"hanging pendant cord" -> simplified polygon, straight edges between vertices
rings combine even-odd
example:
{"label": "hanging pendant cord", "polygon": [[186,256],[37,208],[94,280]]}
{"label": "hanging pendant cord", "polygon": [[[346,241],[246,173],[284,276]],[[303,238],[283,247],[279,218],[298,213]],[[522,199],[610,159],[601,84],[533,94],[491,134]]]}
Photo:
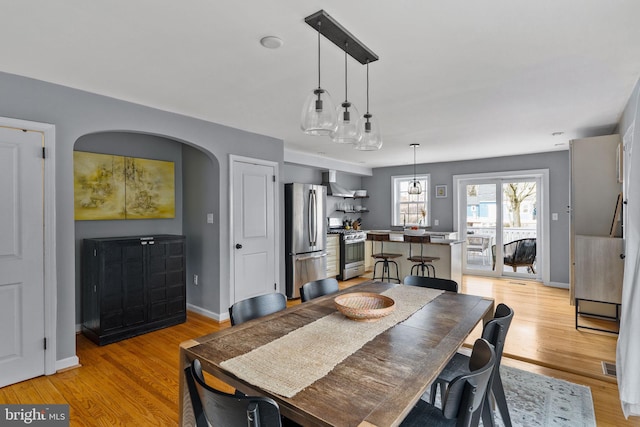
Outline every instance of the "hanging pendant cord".
{"label": "hanging pendant cord", "polygon": [[367,114],[369,114],[369,61],[367,58],[366,69],[366,100],[367,107],[366,105],[367,110]]}
{"label": "hanging pendant cord", "polygon": [[348,93],[347,74],[347,56],[348,42],[345,42],[345,103],[348,102]]}
{"label": "hanging pendant cord", "polygon": [[413,149],[413,182],[417,181],[416,180],[416,147],[414,144]]}
{"label": "hanging pendant cord", "polygon": [[321,21],[318,21],[318,32],[317,36],[318,40],[317,46],[318,48],[318,88],[321,88],[321,70],[320,43],[320,33]]}

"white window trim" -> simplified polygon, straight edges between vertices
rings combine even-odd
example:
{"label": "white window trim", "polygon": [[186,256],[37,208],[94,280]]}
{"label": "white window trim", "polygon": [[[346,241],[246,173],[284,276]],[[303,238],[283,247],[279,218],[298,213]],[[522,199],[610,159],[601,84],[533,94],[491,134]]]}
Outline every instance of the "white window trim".
{"label": "white window trim", "polygon": [[[397,190],[396,183],[399,180],[413,180],[415,175],[411,174],[412,175],[397,175],[391,176],[391,192],[392,214],[391,222],[393,226],[404,226],[402,218],[398,218],[397,200],[396,191]],[[431,181],[430,174],[416,174],[415,178],[420,181],[426,181],[426,184],[423,189],[426,194],[425,200],[427,216],[426,215],[427,221],[421,226],[426,227],[431,226]],[[414,224],[406,223],[406,225],[418,225]]]}

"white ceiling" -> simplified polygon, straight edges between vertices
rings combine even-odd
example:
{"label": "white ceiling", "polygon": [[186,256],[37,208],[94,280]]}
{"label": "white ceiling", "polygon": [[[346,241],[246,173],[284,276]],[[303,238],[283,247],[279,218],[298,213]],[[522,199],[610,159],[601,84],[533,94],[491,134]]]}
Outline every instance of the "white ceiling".
{"label": "white ceiling", "polygon": [[[612,132],[640,74],[640,1],[634,0],[403,0],[330,0],[324,1],[266,0],[111,0],[102,2],[81,0],[0,0],[2,13],[0,70],[48,81],[283,139],[288,150],[329,157],[370,167],[412,163],[414,154],[408,144],[418,142],[417,163],[478,158],[567,149],[568,139]],[[299,130],[300,111],[307,95],[317,84],[316,34],[303,18],[323,8],[381,58],[370,66],[371,112],[380,124],[385,146],[378,152],[361,152],[332,143],[328,137],[308,137]],[[341,49],[322,39],[322,85],[339,104],[344,98],[344,58]],[[349,99],[365,113],[365,67],[349,58]],[[258,40],[269,34],[281,38],[285,44],[278,50],[263,49]],[[565,132],[561,137],[551,137],[552,132]]]}

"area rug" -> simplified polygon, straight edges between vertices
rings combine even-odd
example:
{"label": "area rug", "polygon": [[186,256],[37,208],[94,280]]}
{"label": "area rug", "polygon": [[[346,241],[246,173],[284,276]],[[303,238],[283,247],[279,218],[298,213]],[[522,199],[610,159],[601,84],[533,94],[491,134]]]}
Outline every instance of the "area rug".
{"label": "area rug", "polygon": [[[592,397],[590,388],[566,381],[532,373],[502,365],[500,369],[511,420],[513,426],[532,427],[544,427],[548,426],[561,427],[596,426]],[[504,426],[498,410],[496,412],[496,426]],[[436,405],[440,406],[439,392],[436,401]],[[428,401],[428,391],[422,398]]]}

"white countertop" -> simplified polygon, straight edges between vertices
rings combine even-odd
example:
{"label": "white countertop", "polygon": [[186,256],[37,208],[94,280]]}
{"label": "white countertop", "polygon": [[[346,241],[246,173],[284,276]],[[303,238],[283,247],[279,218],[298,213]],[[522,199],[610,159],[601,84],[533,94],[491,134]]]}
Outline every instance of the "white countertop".
{"label": "white countertop", "polygon": [[[449,232],[429,231],[425,231],[424,235],[429,235],[432,240],[428,243],[424,244],[439,244],[444,245],[459,244],[464,242],[463,240],[443,238],[456,232]],[[404,243],[404,233],[400,231],[390,230],[362,230],[366,232],[377,233],[388,233],[390,242]],[[442,236],[442,238],[438,238],[434,239],[435,236]]]}

